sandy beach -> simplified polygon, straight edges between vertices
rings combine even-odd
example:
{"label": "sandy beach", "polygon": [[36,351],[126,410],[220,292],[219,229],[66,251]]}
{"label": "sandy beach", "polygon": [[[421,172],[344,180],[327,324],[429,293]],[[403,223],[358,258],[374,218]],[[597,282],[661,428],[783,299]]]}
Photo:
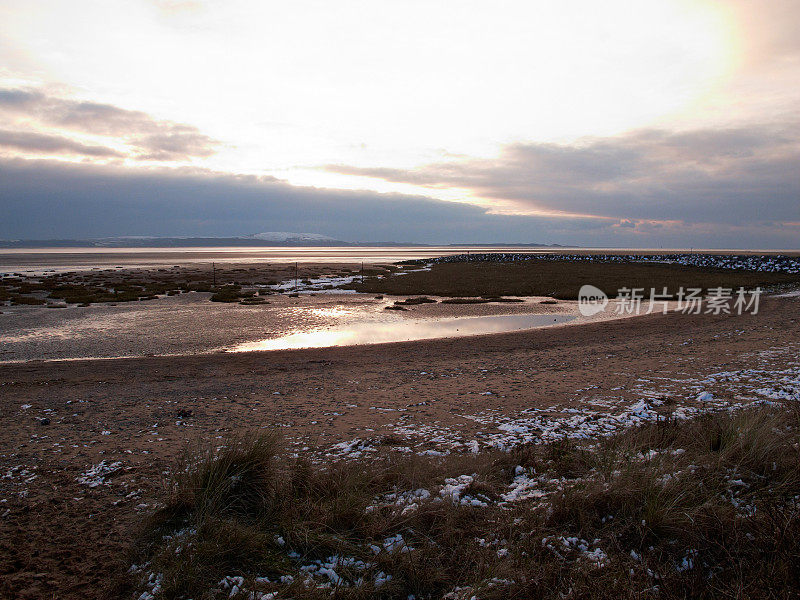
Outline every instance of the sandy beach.
{"label": "sandy beach", "polygon": [[496,335],[336,348],[109,360],[32,362],[0,365],[2,400],[2,518],[3,594],[13,597],[96,597],[110,582],[110,574],[125,566],[125,548],[142,517],[159,501],[160,475],[191,440],[218,440],[230,432],[262,428],[279,431],[288,450],[325,460],[333,457],[362,456],[390,440],[399,452],[448,453],[519,443],[534,423],[560,423],[558,427],[585,427],[566,418],[583,414],[590,422],[600,414],[624,414],[644,398],[695,411],[702,403],[697,395],[707,392],[719,403],[743,404],[764,398],[765,387],[778,395],[776,382],[783,381],[789,394],[798,390],[797,298],[768,298],[757,315],[656,315]]}

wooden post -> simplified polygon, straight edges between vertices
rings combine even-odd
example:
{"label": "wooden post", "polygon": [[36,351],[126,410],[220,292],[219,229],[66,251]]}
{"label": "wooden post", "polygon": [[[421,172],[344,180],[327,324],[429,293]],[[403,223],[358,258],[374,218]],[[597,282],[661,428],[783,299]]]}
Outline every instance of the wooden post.
{"label": "wooden post", "polygon": [[212,287],[216,288],[216,281],[215,264],[216,263],[212,262]]}
{"label": "wooden post", "polygon": [[295,266],[295,282],[294,291],[297,292],[298,290],[298,264],[296,261]]}

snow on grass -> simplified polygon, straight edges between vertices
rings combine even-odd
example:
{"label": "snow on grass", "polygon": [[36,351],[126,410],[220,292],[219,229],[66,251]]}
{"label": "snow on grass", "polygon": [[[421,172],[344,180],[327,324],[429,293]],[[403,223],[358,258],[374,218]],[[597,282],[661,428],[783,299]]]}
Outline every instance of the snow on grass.
{"label": "snow on grass", "polygon": [[487,507],[491,501],[484,494],[474,494],[470,495],[465,493],[473,483],[477,474],[471,475],[461,475],[455,478],[447,478],[439,493],[442,498],[451,500],[455,504],[460,504],[464,506],[483,507]]}
{"label": "snow on grass", "polygon": [[542,546],[548,549],[557,555],[561,559],[567,560],[571,557],[575,560],[585,561],[597,568],[604,566],[608,559],[606,554],[601,548],[597,547],[591,550],[591,546],[596,546],[600,540],[595,540],[591,543],[584,539],[573,536],[549,536],[542,539]]}
{"label": "snow on grass", "polygon": [[538,479],[532,479],[523,467],[517,466],[515,469],[515,477],[509,487],[509,491],[501,495],[503,502],[515,502],[532,498],[541,498],[546,496],[547,492],[540,490],[540,483]]}

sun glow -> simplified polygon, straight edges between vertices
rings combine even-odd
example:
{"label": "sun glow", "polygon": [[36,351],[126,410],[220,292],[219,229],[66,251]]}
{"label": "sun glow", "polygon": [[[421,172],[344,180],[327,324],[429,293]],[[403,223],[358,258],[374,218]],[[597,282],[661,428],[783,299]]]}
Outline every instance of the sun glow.
{"label": "sun glow", "polygon": [[308,0],[290,2],[124,2],[86,1],[78,12],[73,4],[53,1],[36,3],[29,11],[0,11],[8,40],[7,78],[40,76],[42,81],[66,84],[60,90],[80,98],[109,103],[191,125],[224,143],[217,153],[192,163],[223,171],[274,175],[295,184],[423,194],[449,200],[481,202],[460,190],[434,189],[326,172],[321,166],[329,164],[410,168],[429,162],[495,155],[503,144],[522,141],[570,142],[584,136],[611,136],[636,128],[655,125],[675,115],[689,115],[699,100],[711,94],[732,68],[735,52],[728,15],[716,4],[678,0],[530,2],[526,1],[441,3],[418,0],[403,2],[350,1],[334,3]]}

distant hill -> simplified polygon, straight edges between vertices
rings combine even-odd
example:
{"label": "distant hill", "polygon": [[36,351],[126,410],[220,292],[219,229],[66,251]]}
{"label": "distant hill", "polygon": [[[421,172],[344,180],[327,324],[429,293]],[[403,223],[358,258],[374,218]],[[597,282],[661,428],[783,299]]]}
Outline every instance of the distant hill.
{"label": "distant hill", "polygon": [[175,237],[129,236],[83,239],[13,240],[0,240],[0,248],[65,248],[70,247],[93,248],[192,247],[297,247],[308,246],[331,247],[386,247],[399,247],[403,246],[418,247],[430,247],[434,246],[451,247],[562,247],[557,245],[492,243],[480,244],[427,244],[385,241],[379,242],[350,242],[315,233],[277,232],[263,232],[243,236],[229,237]]}
{"label": "distant hill", "polygon": [[351,246],[355,244],[319,234],[286,232],[264,232],[245,236],[229,237],[175,237],[129,236],[83,239],[16,240],[0,240],[0,248],[96,247],[101,248],[182,247],[219,247],[234,246],[238,247],[295,246]]}
{"label": "distant hill", "polygon": [[328,236],[312,233],[275,232],[264,232],[242,237],[242,239],[265,241],[276,243],[307,243],[311,242],[320,243],[326,243],[335,242],[338,244],[346,243]]}

